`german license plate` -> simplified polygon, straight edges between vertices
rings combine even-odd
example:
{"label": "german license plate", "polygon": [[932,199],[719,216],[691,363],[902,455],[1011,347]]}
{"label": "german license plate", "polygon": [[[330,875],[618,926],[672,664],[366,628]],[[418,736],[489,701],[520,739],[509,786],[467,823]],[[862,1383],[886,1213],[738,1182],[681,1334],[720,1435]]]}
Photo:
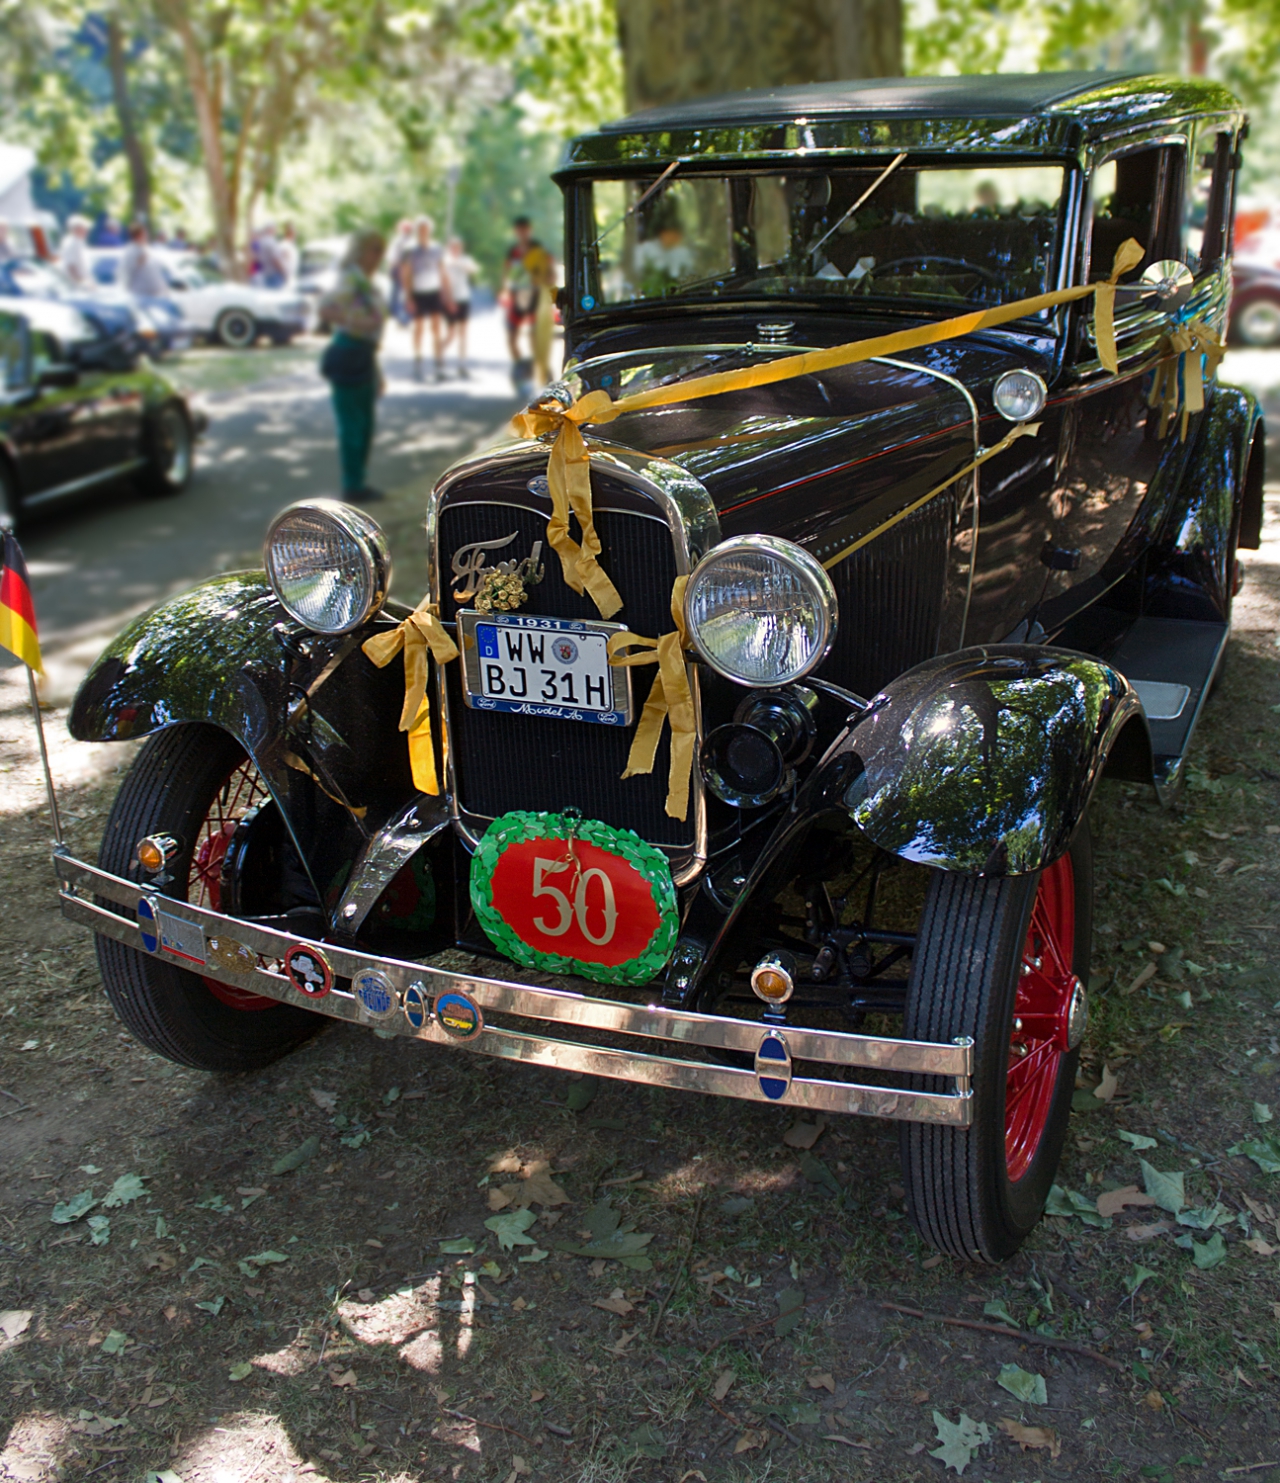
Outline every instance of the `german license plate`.
{"label": "german license plate", "polygon": [[607,640],[626,626],[614,623],[562,620],[523,614],[484,614],[465,609],[458,614],[462,643],[464,694],[468,707],[626,727],[631,721],[630,670],[608,665]]}

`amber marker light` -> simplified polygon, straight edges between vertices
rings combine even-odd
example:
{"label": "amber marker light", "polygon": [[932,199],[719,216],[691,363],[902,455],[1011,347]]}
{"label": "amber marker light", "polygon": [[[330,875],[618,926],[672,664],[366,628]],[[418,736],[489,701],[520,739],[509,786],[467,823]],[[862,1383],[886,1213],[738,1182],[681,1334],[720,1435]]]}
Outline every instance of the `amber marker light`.
{"label": "amber marker light", "polygon": [[781,953],[771,953],[761,960],[751,972],[751,987],[757,997],[767,1004],[778,1005],[785,1003],[791,996],[794,990],[792,966]]}
{"label": "amber marker light", "polygon": [[136,846],[136,858],[144,870],[153,875],[163,870],[179,851],[178,842],[170,835],[153,835],[142,838]]}

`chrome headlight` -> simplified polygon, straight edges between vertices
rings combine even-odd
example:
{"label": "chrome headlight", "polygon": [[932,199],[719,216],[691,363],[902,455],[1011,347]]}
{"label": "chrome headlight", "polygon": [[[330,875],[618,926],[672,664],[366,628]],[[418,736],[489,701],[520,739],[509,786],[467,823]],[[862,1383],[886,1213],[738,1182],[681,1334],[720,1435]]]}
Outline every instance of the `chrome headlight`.
{"label": "chrome headlight", "polygon": [[716,671],[734,682],[755,687],[773,687],[796,681],[814,669],[826,655],[836,633],[838,600],[827,572],[811,554],[792,542],[762,534],[728,539],[708,553],[691,574],[684,599],[687,631],[699,655]]}
{"label": "chrome headlight", "polygon": [[337,635],[355,629],[380,610],[389,589],[391,566],[385,537],[376,522],[360,510],[334,500],[320,499],[300,502],[285,509],[272,522],[265,541],[264,562],[272,590],[291,617],[315,632]]}
{"label": "chrome headlight", "polygon": [[1044,408],[1047,398],[1047,388],[1043,379],[1033,371],[1019,368],[1006,371],[998,377],[993,386],[993,401],[997,410],[1005,419],[1015,423],[1028,421],[1038,416]]}

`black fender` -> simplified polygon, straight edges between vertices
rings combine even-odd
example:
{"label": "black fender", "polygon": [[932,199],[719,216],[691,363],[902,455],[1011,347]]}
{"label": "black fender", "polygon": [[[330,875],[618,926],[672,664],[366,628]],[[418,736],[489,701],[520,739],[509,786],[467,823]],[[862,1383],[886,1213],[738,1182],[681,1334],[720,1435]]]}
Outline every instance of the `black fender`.
{"label": "black fender", "polygon": [[162,604],[139,617],[112,642],[82,682],[68,718],[71,735],[83,741],[129,740],[184,722],[208,722],[234,734],[254,761],[280,810],[319,899],[332,911],[356,862],[379,829],[415,799],[405,740],[398,727],[403,698],[403,668],[398,661],[379,671],[361,652],[362,640],[401,617],[398,608],[353,633],[333,638],[311,633],[286,615],[260,571],[222,575]]}
{"label": "black fender", "polygon": [[1224,622],[1229,615],[1234,573],[1227,571],[1232,542],[1251,550],[1260,544],[1265,463],[1265,436],[1259,404],[1250,392],[1227,386],[1216,386],[1209,397],[1175,495],[1163,517],[1148,556],[1144,613],[1148,615]]}
{"label": "black fender", "polygon": [[890,854],[934,868],[978,875],[1021,875],[1041,870],[1065,854],[1111,753],[1118,749],[1125,776],[1150,776],[1150,745],[1140,701],[1125,677],[1093,657],[1071,651],[1030,645],[996,645],[967,649],[927,661],[894,680],[822,760],[825,769],[849,752],[860,765],[844,789],[843,802],[861,833]]}

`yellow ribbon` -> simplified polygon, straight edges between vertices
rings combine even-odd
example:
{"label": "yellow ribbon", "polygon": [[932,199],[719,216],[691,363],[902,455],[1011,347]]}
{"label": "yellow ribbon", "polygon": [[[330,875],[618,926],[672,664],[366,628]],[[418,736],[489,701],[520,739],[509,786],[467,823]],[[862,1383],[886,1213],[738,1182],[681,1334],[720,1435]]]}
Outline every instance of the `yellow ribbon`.
{"label": "yellow ribbon", "polygon": [[[1117,250],[1110,275],[1103,281],[1055,291],[922,326],[734,370],[678,381],[613,400],[605,390],[592,391],[567,407],[555,397],[545,397],[512,420],[516,435],[531,439],[554,433],[547,473],[552,509],[546,539],[560,557],[566,582],[573,590],[590,594],[603,618],[610,618],[623,607],[619,593],[597,561],[602,549],[593,521],[589,458],[581,430],[583,424],[605,424],[626,413],[767,385],[959,338],[1064,304],[1095,295],[1095,331],[1099,360],[1108,371],[1118,371],[1114,329],[1114,303],[1118,280],[1141,261],[1145,251],[1135,239],[1127,239]],[[569,511],[576,516],[583,535],[581,545],[569,533]]]}
{"label": "yellow ribbon", "polygon": [[[589,592],[603,618],[610,619],[622,606],[622,598],[598,562],[602,547],[594,526],[588,455],[580,428],[583,422],[610,422],[617,414],[617,406],[605,390],[590,393],[568,408],[553,398],[545,398],[514,418],[513,427],[519,436],[533,438],[554,432],[556,436],[550,453],[547,478],[553,510],[547,526],[547,540],[560,558],[565,582],[577,593]],[[569,511],[577,517],[582,534],[581,545],[569,533]]]}
{"label": "yellow ribbon", "polygon": [[1181,409],[1180,442],[1185,440],[1190,415],[1202,411],[1204,407],[1203,364],[1211,375],[1225,354],[1225,347],[1212,328],[1198,318],[1177,325],[1164,336],[1148,403],[1161,409],[1160,438],[1166,435],[1172,422]]}
{"label": "yellow ribbon", "polygon": [[385,667],[403,648],[405,676],[405,696],[398,729],[407,732],[413,782],[419,792],[435,795],[440,793],[430,722],[430,708],[427,690],[428,671],[427,656],[428,649],[439,664],[445,664],[458,657],[459,651],[440,621],[437,606],[424,599],[418,608],[392,630],[373,636],[362,645],[363,652],[379,668]]}
{"label": "yellow ribbon", "polygon": [[[688,813],[690,783],[696,740],[696,718],[684,655],[687,644],[683,605],[687,576],[678,577],[673,585],[670,608],[676,629],[655,639],[624,631],[613,634],[608,642],[609,664],[619,668],[657,663],[658,669],[635,732],[622,779],[652,773],[664,720],[670,719],[671,739],[668,791],[665,808],[666,815],[684,822]],[[625,654],[621,651],[633,647],[641,652]]]}

